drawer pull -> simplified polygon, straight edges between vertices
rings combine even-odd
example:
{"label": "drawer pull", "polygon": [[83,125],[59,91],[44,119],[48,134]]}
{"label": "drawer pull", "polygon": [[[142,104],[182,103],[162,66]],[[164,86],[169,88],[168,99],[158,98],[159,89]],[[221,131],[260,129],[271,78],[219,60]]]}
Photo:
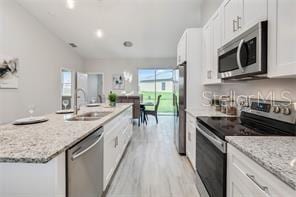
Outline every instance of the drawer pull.
{"label": "drawer pull", "polygon": [[269,188],[266,186],[261,185],[256,179],[254,175],[246,174],[248,178],[252,181],[264,192],[268,194],[268,196],[270,196],[269,193]]}

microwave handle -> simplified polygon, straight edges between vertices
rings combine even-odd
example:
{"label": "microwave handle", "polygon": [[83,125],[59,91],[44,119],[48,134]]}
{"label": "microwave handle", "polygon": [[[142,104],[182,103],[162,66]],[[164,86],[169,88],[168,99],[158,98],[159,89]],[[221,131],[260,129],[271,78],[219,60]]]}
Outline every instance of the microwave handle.
{"label": "microwave handle", "polygon": [[242,73],[246,72],[245,71],[243,67],[242,68],[241,60],[240,56],[242,47],[245,41],[243,40],[245,39],[242,39],[239,44],[237,52],[237,62],[238,66]]}

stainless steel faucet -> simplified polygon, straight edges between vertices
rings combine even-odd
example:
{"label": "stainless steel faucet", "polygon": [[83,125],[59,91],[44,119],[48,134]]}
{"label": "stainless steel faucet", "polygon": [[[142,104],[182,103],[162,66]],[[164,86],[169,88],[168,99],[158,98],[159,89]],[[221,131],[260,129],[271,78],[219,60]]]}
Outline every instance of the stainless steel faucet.
{"label": "stainless steel faucet", "polygon": [[80,106],[78,106],[78,92],[81,91],[83,93],[85,102],[87,101],[87,98],[85,90],[81,89],[83,88],[78,88],[78,72],[75,72],[74,79],[74,107],[73,105],[74,109],[74,114],[77,115],[78,113],[79,108],[80,110]]}

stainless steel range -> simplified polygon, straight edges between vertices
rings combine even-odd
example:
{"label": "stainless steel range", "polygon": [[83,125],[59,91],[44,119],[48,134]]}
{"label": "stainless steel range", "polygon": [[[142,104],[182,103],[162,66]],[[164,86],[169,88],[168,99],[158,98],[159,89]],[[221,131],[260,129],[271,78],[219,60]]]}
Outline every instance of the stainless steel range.
{"label": "stainless steel range", "polygon": [[281,101],[274,101],[251,99],[250,102],[241,103],[242,107],[241,117],[197,117],[197,121],[196,128],[197,132],[196,139],[196,165],[197,171],[210,197],[226,197],[226,162],[227,144],[225,140],[226,136],[296,136],[296,103],[285,102]]}

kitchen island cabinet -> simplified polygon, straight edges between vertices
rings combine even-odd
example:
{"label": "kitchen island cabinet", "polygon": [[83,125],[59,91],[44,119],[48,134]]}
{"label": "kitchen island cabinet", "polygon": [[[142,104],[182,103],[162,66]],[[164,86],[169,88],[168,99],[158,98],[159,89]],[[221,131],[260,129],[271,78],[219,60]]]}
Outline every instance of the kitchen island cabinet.
{"label": "kitchen island cabinet", "polygon": [[[104,107],[104,106],[93,108],[82,108],[80,113],[90,112],[88,111],[111,112],[97,121],[66,121],[64,115],[50,114],[46,115],[49,121],[41,124],[21,126],[16,126],[9,124],[0,126],[0,139],[2,140],[0,146],[0,197],[66,197],[67,179],[67,174],[66,151],[88,136],[102,126],[104,130],[103,135],[107,140],[111,138],[112,142],[116,143],[116,152],[104,142],[104,160],[105,168],[109,168],[116,169],[123,154],[131,138],[133,129],[132,122],[132,104],[117,104],[116,108]],[[108,182],[104,182],[105,187],[111,179],[108,179]],[[110,178],[115,171],[112,170]],[[109,164],[105,161],[111,161]]]}

